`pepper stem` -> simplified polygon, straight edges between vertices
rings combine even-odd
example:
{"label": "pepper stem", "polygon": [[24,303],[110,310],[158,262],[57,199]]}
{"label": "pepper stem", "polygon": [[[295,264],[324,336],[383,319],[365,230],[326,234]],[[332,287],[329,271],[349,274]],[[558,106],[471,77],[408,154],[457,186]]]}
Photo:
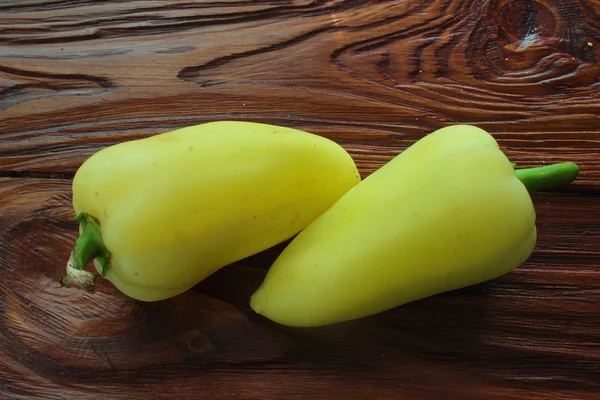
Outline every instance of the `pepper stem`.
{"label": "pepper stem", "polygon": [[94,259],[98,261],[102,268],[101,275],[105,276],[109,268],[109,259],[110,255],[103,242],[98,222],[87,213],[80,213],[74,219],[80,222],[81,231],[80,235],[77,239],[74,248],[66,265],[67,276],[60,281],[61,285],[68,287],[70,283],[74,283],[78,286],[89,292],[94,292],[95,282],[97,275],[84,270],[88,263]]}
{"label": "pepper stem", "polygon": [[529,192],[535,192],[541,190],[551,189],[555,187],[567,184],[573,182],[578,175],[579,171],[578,165],[572,162],[565,162],[539,167],[514,170],[517,177],[525,186]]}

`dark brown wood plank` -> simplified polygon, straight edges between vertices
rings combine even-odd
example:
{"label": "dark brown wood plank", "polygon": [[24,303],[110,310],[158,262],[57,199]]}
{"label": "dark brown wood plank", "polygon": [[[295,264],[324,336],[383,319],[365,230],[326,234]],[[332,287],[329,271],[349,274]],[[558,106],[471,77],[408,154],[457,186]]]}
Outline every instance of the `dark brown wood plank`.
{"label": "dark brown wood plank", "polygon": [[511,159],[524,166],[568,159],[582,164],[582,174],[578,183],[585,190],[600,180],[600,168],[596,160],[600,148],[598,86],[600,67],[595,63],[600,48],[598,24],[600,8],[595,1],[568,1],[558,8],[552,3],[521,0],[476,2],[458,1],[403,2],[333,1],[329,2],[285,1],[182,3],[168,0],[155,2],[71,2],[4,1],[0,15],[0,88],[1,117],[0,172],[28,171],[73,173],[85,158],[106,145],[215,119],[238,119],[273,123],[310,130],[339,141],[352,153],[364,175],[371,172],[426,133],[450,123],[474,123],[494,133]]}
{"label": "dark brown wood plank", "polygon": [[77,231],[70,206],[70,184],[69,180],[0,179],[0,264],[3,273],[0,282],[0,372],[0,393],[9,398],[40,398],[141,399],[156,395],[164,397],[225,399],[237,395],[246,398],[393,398],[403,397],[426,400],[446,398],[477,399],[595,399],[600,388],[600,323],[600,228],[600,203],[599,198],[553,194],[537,195],[539,239],[535,254],[520,269],[493,281],[422,300],[369,318],[319,329],[295,329],[279,326],[253,314],[247,300],[282,247],[274,248],[221,270],[189,292],[167,301],[147,305],[127,298],[105,281],[100,281],[96,294],[60,287],[58,281]]}

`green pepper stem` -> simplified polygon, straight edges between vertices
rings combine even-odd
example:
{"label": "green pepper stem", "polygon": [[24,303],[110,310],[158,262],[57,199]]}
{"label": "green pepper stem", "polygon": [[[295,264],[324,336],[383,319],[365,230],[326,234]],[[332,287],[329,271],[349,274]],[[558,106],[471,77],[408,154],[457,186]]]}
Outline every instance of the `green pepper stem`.
{"label": "green pepper stem", "polygon": [[550,189],[573,182],[578,175],[579,171],[578,165],[572,162],[565,162],[539,167],[514,170],[517,177],[525,186],[529,192],[537,192],[535,191]]}
{"label": "green pepper stem", "polygon": [[94,292],[97,275],[84,270],[88,263],[94,259],[98,260],[102,268],[102,276],[106,275],[109,267],[108,262],[110,255],[103,242],[98,222],[92,217],[86,213],[80,213],[74,219],[80,222],[81,231],[80,235],[77,239],[66,266],[67,276],[60,281],[61,285],[68,287],[70,283],[74,283],[78,286],[89,292]]}

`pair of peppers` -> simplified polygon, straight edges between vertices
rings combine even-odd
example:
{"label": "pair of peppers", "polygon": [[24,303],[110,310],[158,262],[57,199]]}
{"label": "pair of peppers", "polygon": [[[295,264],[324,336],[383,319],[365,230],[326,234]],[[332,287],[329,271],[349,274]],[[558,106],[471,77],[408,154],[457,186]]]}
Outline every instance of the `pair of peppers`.
{"label": "pair of peppers", "polygon": [[84,269],[92,259],[98,272],[129,297],[144,301],[157,301],[183,293],[222,267],[294,237],[270,268],[265,279],[249,301],[254,311],[282,325],[309,327],[326,325],[368,316],[422,298],[496,278],[521,265],[533,251],[536,241],[535,212],[529,192],[569,183],[577,177],[578,166],[570,162],[516,171],[491,135],[481,129],[467,125],[449,126],[427,135],[364,180],[360,179],[355,163],[343,147],[323,137],[290,128],[246,122],[224,121],[199,125],[109,147],[93,155],[79,168],[73,182],[73,203],[81,231],[67,265],[67,275],[62,284],[74,283],[92,292],[97,275]]}

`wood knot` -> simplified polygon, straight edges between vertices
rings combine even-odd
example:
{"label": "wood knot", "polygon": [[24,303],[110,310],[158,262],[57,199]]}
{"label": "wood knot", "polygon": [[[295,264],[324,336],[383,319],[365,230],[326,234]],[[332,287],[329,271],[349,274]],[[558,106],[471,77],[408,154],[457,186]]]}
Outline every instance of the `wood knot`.
{"label": "wood knot", "polygon": [[545,0],[519,0],[499,1],[489,3],[481,18],[469,35],[469,40],[465,54],[476,78],[480,81],[495,83],[498,91],[531,95],[556,94],[584,90],[600,76],[600,71],[595,62],[593,44],[600,35],[591,15],[586,15],[586,11],[573,1],[568,8]]}
{"label": "wood knot", "polygon": [[213,343],[209,340],[207,336],[202,333],[199,329],[192,329],[192,330],[185,332],[180,336],[180,340],[188,351],[197,355],[201,355],[213,349],[214,347]]}
{"label": "wood knot", "polygon": [[526,48],[536,43],[551,39],[556,35],[559,17],[555,11],[546,5],[537,1],[527,0],[514,0],[503,5],[498,12],[498,25],[501,37],[503,37],[507,44],[511,44],[518,48]]}

